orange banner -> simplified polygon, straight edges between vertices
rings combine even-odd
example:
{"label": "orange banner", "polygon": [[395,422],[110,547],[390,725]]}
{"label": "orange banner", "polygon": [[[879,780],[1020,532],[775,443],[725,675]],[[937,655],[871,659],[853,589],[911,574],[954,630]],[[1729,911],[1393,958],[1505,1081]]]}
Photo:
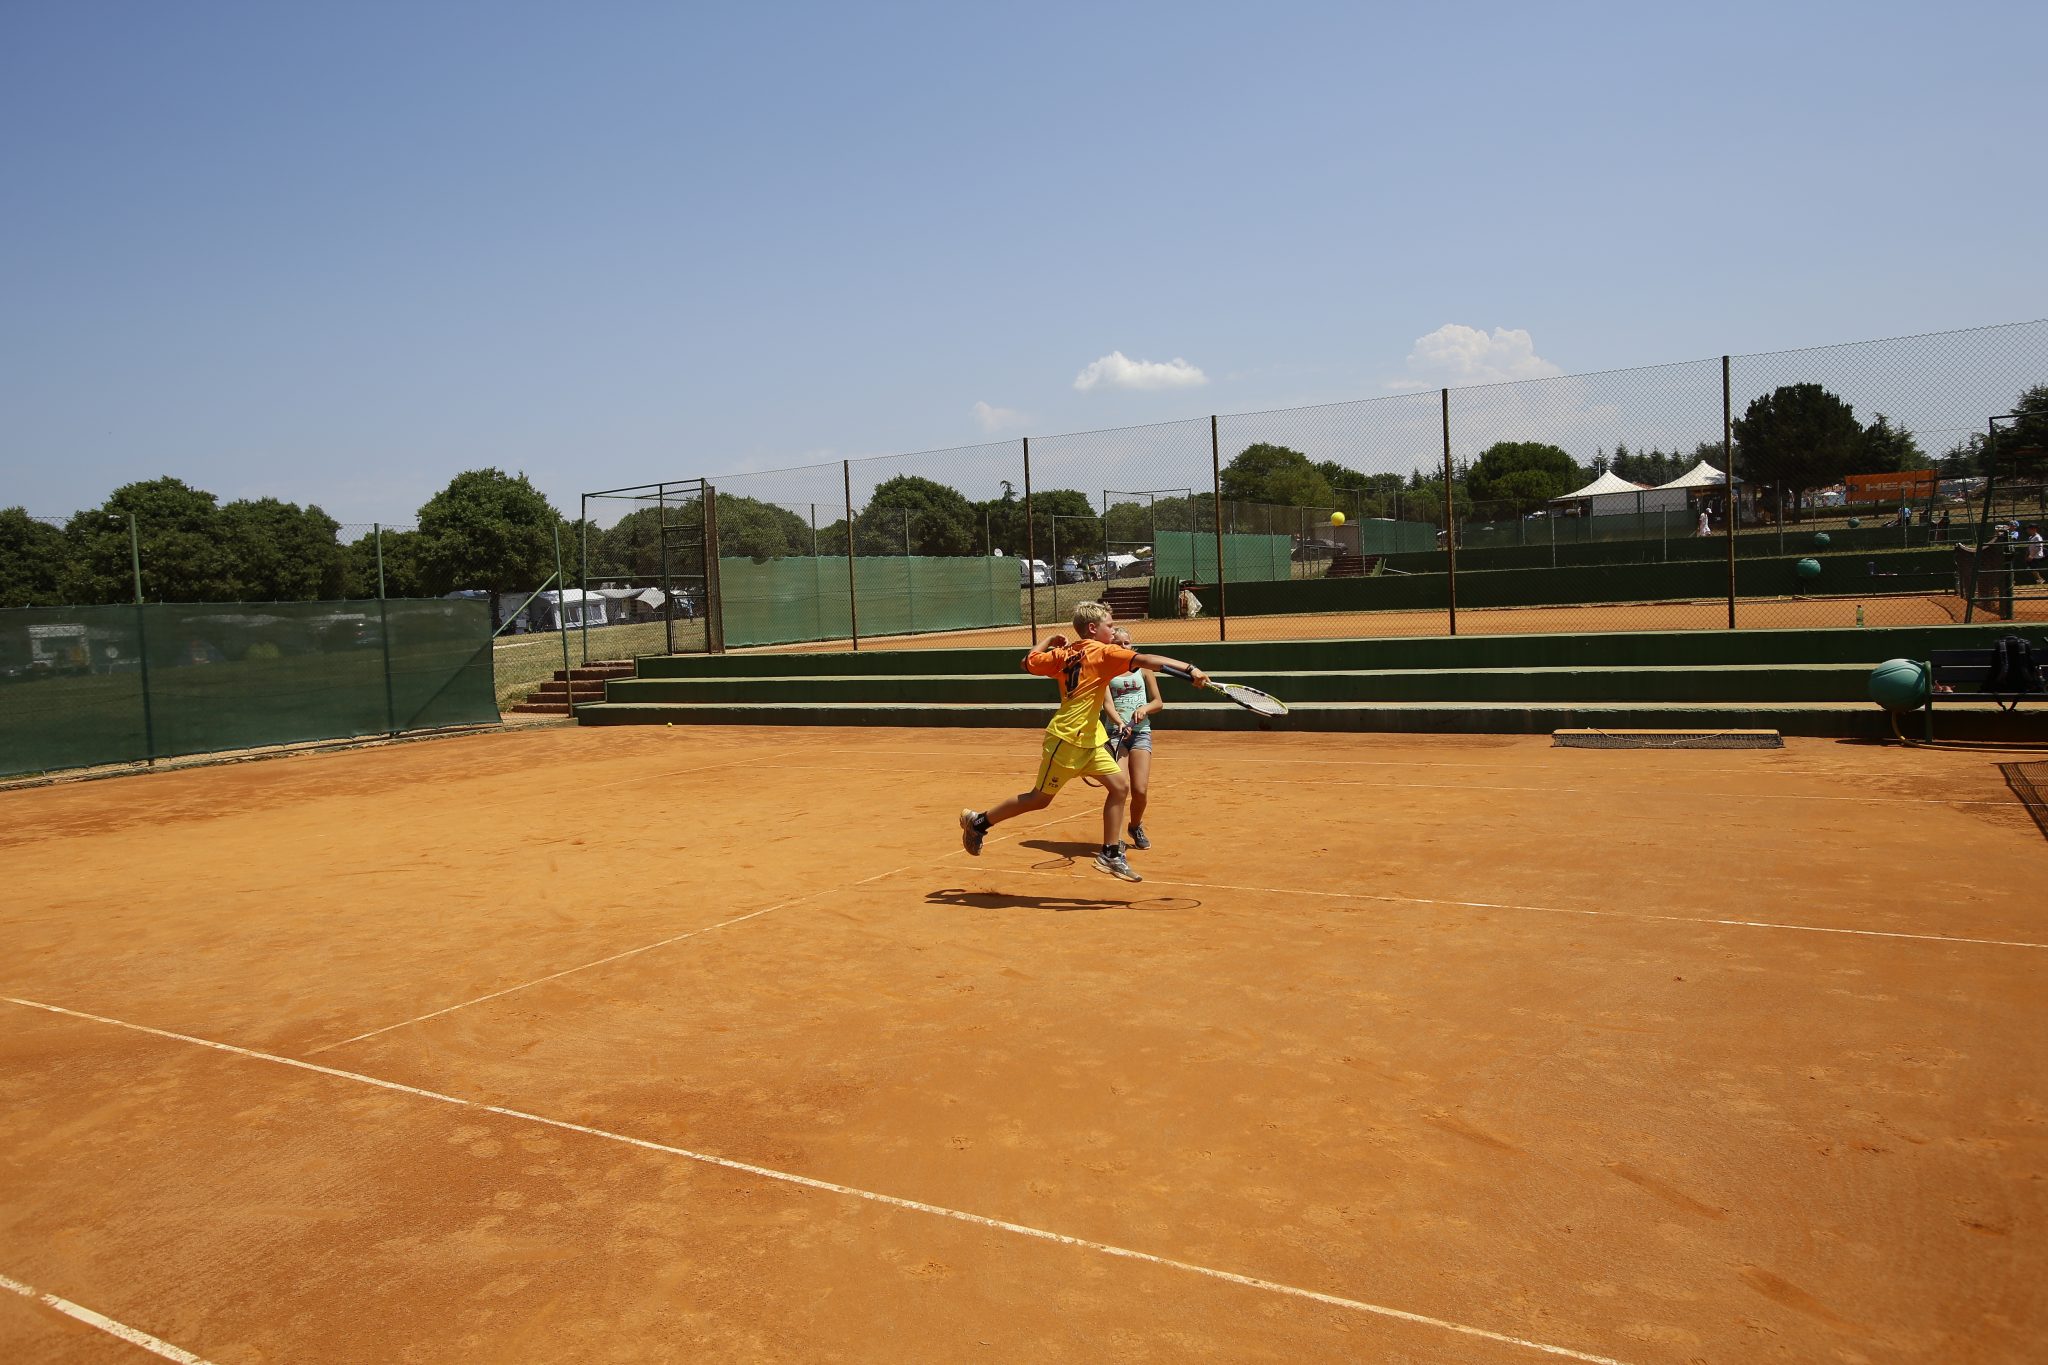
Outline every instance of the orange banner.
{"label": "orange banner", "polygon": [[1926,501],[1935,495],[1938,472],[1930,469],[1882,473],[1849,475],[1846,479],[1846,500],[1850,502],[1877,502]]}

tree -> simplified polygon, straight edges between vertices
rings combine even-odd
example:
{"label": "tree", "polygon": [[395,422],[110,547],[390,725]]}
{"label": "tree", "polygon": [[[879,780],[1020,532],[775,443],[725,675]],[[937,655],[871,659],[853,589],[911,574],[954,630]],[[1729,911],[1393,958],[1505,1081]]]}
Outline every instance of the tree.
{"label": "tree", "polygon": [[972,511],[983,527],[984,550],[994,549],[1010,555],[1022,556],[1024,548],[1023,504],[1010,480],[1001,480],[1001,497],[974,503]]}
{"label": "tree", "polygon": [[62,586],[69,572],[70,546],[62,529],[29,516],[23,507],[0,510],[0,608],[58,605],[64,601]]}
{"label": "tree", "polygon": [[2001,425],[1998,441],[1999,476],[2033,482],[2048,479],[2048,385],[2036,385],[2025,390],[2016,401],[2013,410],[2019,417],[2014,423]]}
{"label": "tree", "polygon": [[381,540],[383,595],[389,599],[432,596],[426,587],[421,560],[421,537],[417,531],[385,529],[365,534],[344,547],[342,553],[343,568],[341,596],[353,600],[376,599],[379,594],[379,535]]}
{"label": "tree", "polygon": [[1581,472],[1567,452],[1553,445],[1536,442],[1498,442],[1482,453],[1467,477],[1467,492],[1474,503],[1506,503],[1510,512],[1519,515],[1573,490],[1582,482]]}
{"label": "tree", "polygon": [[[589,549],[589,569],[594,576],[658,577],[661,567],[661,527],[665,509],[658,506],[638,508],[628,513],[609,529],[593,532]],[[674,518],[674,509],[666,509],[667,517]]]}
{"label": "tree", "polygon": [[220,509],[219,523],[230,577],[230,598],[239,601],[309,601],[335,598],[341,594],[344,572],[344,554],[336,538],[340,525],[316,506],[304,508],[272,498],[232,502]]}
{"label": "tree", "polygon": [[1806,491],[1840,481],[1851,471],[1863,446],[1864,432],[1849,404],[1817,384],[1805,383],[1780,387],[1771,394],[1752,401],[1734,427],[1744,453],[1744,474],[1751,480],[1789,494],[1796,509]]}
{"label": "tree", "polygon": [[1245,447],[1221,472],[1221,494],[1227,500],[1288,506],[1333,507],[1338,500],[1327,478],[1300,451],[1264,442]]}
{"label": "tree", "polygon": [[920,476],[900,475],[878,485],[857,518],[857,544],[861,555],[901,555],[907,553],[933,556],[978,554],[982,551],[983,523],[974,506],[958,491]]}
{"label": "tree", "polygon": [[420,560],[427,591],[438,594],[457,589],[484,589],[491,594],[492,620],[499,620],[500,596],[507,591],[534,588],[554,572],[557,513],[524,475],[508,476],[496,468],[462,472],[422,507],[419,514]]}
{"label": "tree", "polygon": [[1987,463],[1986,438],[1982,433],[1975,433],[1955,443],[1936,464],[1940,479],[1958,479],[1979,476],[1986,472]]}
{"label": "tree", "polygon": [[1093,502],[1087,494],[1071,489],[1034,491],[1032,503],[1036,557],[1051,560],[1056,547],[1060,557],[1099,551],[1102,547],[1102,529]]}
{"label": "tree", "polygon": [[67,522],[66,533],[74,548],[70,578],[64,589],[70,602],[106,605],[134,600],[129,517],[133,515],[139,544],[144,599],[161,602],[217,602],[235,599],[235,592],[216,497],[169,476],[122,486],[99,508],[78,512]]}
{"label": "tree", "polygon": [[[719,493],[716,500],[718,545],[720,557],[750,557],[757,561],[790,556],[809,556],[813,549],[810,522],[784,507],[745,496]],[[678,532],[683,523],[673,511],[670,515],[670,571],[677,572],[682,558],[697,557],[694,550],[695,528]],[[685,504],[685,516],[696,516],[696,505]]]}
{"label": "tree", "polygon": [[1892,426],[1887,415],[1879,413],[1865,430],[1856,466],[1849,473],[1885,473],[1928,468],[1927,457],[1910,431]]}

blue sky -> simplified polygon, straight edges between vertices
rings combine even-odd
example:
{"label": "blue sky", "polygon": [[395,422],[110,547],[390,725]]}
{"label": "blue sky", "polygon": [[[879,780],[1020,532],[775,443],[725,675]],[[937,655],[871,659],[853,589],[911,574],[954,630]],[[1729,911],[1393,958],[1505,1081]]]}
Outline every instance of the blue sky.
{"label": "blue sky", "polygon": [[523,470],[569,515],[586,489],[1395,394],[1405,390],[1776,350],[2048,317],[2048,186],[2040,175],[2048,7],[2037,4],[1642,6],[1093,5],[275,4],[18,1],[0,8],[0,504],[61,517],[130,481],[172,474],[220,495],[317,503],[343,522],[400,522],[463,468]]}

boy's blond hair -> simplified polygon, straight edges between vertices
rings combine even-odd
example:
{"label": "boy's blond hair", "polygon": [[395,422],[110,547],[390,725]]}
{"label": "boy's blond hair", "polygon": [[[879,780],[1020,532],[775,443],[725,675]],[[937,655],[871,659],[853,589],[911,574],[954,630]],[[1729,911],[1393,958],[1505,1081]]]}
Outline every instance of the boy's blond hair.
{"label": "boy's blond hair", "polygon": [[1077,631],[1085,635],[1089,625],[1096,623],[1108,623],[1113,617],[1112,608],[1099,601],[1083,601],[1075,607],[1072,618],[1072,623]]}

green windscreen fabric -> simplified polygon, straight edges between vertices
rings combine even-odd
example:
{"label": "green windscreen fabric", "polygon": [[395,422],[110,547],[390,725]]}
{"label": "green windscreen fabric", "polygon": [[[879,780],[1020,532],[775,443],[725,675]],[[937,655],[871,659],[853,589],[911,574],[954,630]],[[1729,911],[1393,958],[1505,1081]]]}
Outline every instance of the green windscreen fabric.
{"label": "green windscreen fabric", "polygon": [[[1222,537],[1225,569],[1230,582],[1285,580],[1291,576],[1292,536],[1228,532]],[[1216,582],[1216,537],[1211,533],[1195,533],[1160,530],[1155,545],[1155,574],[1203,583]]]}
{"label": "green windscreen fabric", "polygon": [[1378,518],[1367,518],[1352,522],[1347,529],[1355,530],[1359,541],[1360,553],[1366,555],[1433,551],[1437,545],[1437,529],[1434,524]]}
{"label": "green windscreen fabric", "polygon": [[[1022,624],[1017,561],[1005,558],[953,557],[861,557],[853,561],[859,635],[866,637]],[[719,566],[724,638],[728,647],[842,638],[852,634],[847,560],[843,557],[792,557],[759,562],[721,557]]]}
{"label": "green windscreen fabric", "polygon": [[487,606],[481,602],[450,600],[370,601],[244,605],[176,604],[83,608],[39,608],[0,612],[0,776],[308,741],[497,721]]}

